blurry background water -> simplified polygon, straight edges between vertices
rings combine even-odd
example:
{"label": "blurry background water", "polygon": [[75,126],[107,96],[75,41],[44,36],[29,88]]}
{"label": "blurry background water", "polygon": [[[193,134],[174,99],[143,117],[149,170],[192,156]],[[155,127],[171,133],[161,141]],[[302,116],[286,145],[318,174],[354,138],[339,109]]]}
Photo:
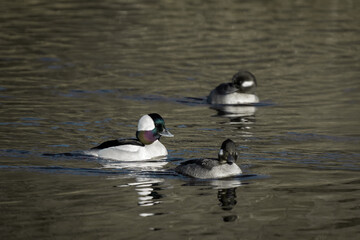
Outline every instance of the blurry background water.
{"label": "blurry background water", "polygon": [[[360,161],[359,81],[360,71],[360,8],[357,0],[241,1],[122,1],[48,1],[42,0],[12,1],[4,0],[0,5],[0,239],[47,239],[51,238],[98,239],[266,239],[357,239],[360,231]],[[175,137],[161,140],[171,153],[166,163],[147,168],[117,165],[98,159],[45,154],[82,151],[110,139],[134,136],[138,119],[142,114],[159,112]],[[198,157],[215,157],[222,140],[232,138],[239,146],[240,164],[246,176],[228,180],[198,181],[176,175],[171,169],[182,161]],[[255,108],[241,108],[226,114],[205,104],[204,100],[211,89],[223,82],[228,82],[240,68],[254,73],[258,81],[257,94],[262,102]]]}

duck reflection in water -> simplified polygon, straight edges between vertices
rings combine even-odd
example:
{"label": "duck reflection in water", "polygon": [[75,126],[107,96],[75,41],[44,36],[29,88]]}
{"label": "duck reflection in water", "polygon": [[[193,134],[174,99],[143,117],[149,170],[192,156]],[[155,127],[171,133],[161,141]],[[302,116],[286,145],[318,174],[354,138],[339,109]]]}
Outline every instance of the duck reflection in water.
{"label": "duck reflection in water", "polygon": [[[237,178],[231,179],[233,178],[228,178],[224,179],[217,179],[205,180],[191,179],[185,186],[210,186],[217,190],[217,198],[219,202],[219,205],[221,208],[223,210],[230,213],[237,203],[236,197],[236,191],[237,187],[242,186],[242,182]],[[238,219],[238,216],[234,214],[229,214],[231,215],[222,216],[223,222],[232,222]]]}
{"label": "duck reflection in water", "polygon": [[[242,183],[240,180],[235,178],[236,179],[220,179],[211,181],[211,185],[218,189],[217,196],[217,197],[219,201],[219,206],[220,206],[222,210],[229,212],[234,208],[237,203],[236,188],[242,185]],[[232,222],[238,219],[238,216],[234,214],[230,214],[222,217],[224,222]]]}
{"label": "duck reflection in water", "polygon": [[[225,122],[221,123],[224,124],[228,125],[228,124],[236,126],[238,129],[243,130],[247,130],[251,129],[251,127],[256,121],[255,114],[256,110],[255,106],[211,106],[211,108],[217,110],[218,113],[217,116],[222,117],[228,118],[230,122]],[[231,110],[228,110],[224,111],[224,108],[229,109],[227,108],[231,107]],[[244,111],[241,113],[235,113],[237,110],[237,112]],[[228,112],[230,111],[235,111],[233,112]]]}
{"label": "duck reflection in water", "polygon": [[157,192],[162,189],[159,187],[160,183],[164,181],[163,179],[153,178],[141,178],[140,177],[136,178],[137,181],[136,190],[139,196],[138,198],[139,200],[138,204],[141,206],[150,206],[155,205],[160,203],[160,199],[164,197],[160,194]]}
{"label": "duck reflection in water", "polygon": [[[236,195],[236,188],[229,188],[227,189],[220,189],[218,190],[218,194],[217,196],[220,203],[219,204],[221,208],[225,211],[229,211],[233,209],[233,207],[237,204]],[[223,216],[223,221],[226,222],[231,222],[235,221],[238,217],[237,215],[230,215],[226,216]]]}
{"label": "duck reflection in water", "polygon": [[103,168],[118,169],[126,169],[143,172],[144,171],[164,171],[164,167],[168,162],[162,160],[158,160],[138,161],[129,162],[127,161],[115,161],[104,159],[103,158],[100,162],[103,167]]}
{"label": "duck reflection in water", "polygon": [[[165,181],[163,180],[165,179],[158,178],[140,177],[136,177],[134,182],[130,182],[126,184],[115,186],[118,187],[135,187],[135,190],[139,196],[138,197],[138,205],[141,206],[150,206],[158,204],[162,201],[159,200],[163,198],[163,197],[159,192],[161,189],[160,184]],[[158,215],[161,213],[143,213],[139,215],[146,217],[152,215]]]}

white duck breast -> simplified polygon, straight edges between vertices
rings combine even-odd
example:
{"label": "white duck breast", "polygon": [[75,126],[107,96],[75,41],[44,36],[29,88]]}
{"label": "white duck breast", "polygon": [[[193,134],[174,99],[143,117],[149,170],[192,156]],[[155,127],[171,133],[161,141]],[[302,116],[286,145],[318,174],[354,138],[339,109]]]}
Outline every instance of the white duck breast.
{"label": "white duck breast", "polygon": [[235,92],[227,94],[218,94],[215,88],[210,94],[208,99],[210,104],[214,104],[233,105],[249,104],[258,103],[259,99],[256,95],[247,93],[243,93]]}

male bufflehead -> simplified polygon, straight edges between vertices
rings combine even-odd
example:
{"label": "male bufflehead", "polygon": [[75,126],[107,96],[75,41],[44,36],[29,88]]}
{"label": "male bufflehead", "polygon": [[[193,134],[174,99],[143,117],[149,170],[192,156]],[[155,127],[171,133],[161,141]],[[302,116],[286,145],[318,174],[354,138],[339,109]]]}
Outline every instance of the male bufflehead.
{"label": "male bufflehead", "polygon": [[223,83],[219,85],[213,90],[210,93],[207,99],[208,103],[213,104],[229,104],[234,105],[259,103],[259,98],[254,94],[248,92],[253,89],[257,86],[257,85],[255,76],[251,73],[247,71],[240,71],[234,75],[231,83]]}
{"label": "male bufflehead", "polygon": [[175,168],[175,171],[181,174],[196,178],[206,179],[213,178],[220,178],[229,177],[241,174],[242,172],[239,166],[235,162],[238,157],[238,153],[236,152],[236,148],[235,144],[232,140],[228,139],[223,142],[220,150],[217,159],[213,158],[198,159],[190,160],[182,163]]}
{"label": "male bufflehead", "polygon": [[124,161],[130,161],[147,160],[155,158],[163,157],[168,155],[167,149],[159,140],[161,136],[170,137],[174,137],[165,127],[165,123],[162,117],[156,113],[152,113],[143,116],[139,119],[137,132],[136,133],[136,138],[128,139],[119,139],[107,141],[96,147],[94,147],[90,150],[85,152],[85,154],[103,158]]}

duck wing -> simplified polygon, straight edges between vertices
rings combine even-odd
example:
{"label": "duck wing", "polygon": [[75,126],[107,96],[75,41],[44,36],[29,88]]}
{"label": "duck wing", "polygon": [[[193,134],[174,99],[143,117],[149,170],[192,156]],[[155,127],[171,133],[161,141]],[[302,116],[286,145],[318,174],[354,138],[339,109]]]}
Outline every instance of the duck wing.
{"label": "duck wing", "polygon": [[219,85],[215,88],[215,89],[218,94],[224,95],[232,93],[237,92],[239,89],[235,87],[233,83],[223,83]]}
{"label": "duck wing", "polygon": [[191,159],[193,160],[188,160],[180,163],[181,166],[189,165],[192,164],[201,165],[201,159]]}
{"label": "duck wing", "polygon": [[219,165],[217,159],[193,159],[181,163],[180,165],[183,166],[193,165],[210,170],[215,166]]}
{"label": "duck wing", "polygon": [[129,145],[142,146],[146,146],[137,139],[114,139],[116,140],[111,140],[104,142],[97,146],[90,149],[96,149],[98,150],[107,148],[111,147],[114,147],[122,145]]}

